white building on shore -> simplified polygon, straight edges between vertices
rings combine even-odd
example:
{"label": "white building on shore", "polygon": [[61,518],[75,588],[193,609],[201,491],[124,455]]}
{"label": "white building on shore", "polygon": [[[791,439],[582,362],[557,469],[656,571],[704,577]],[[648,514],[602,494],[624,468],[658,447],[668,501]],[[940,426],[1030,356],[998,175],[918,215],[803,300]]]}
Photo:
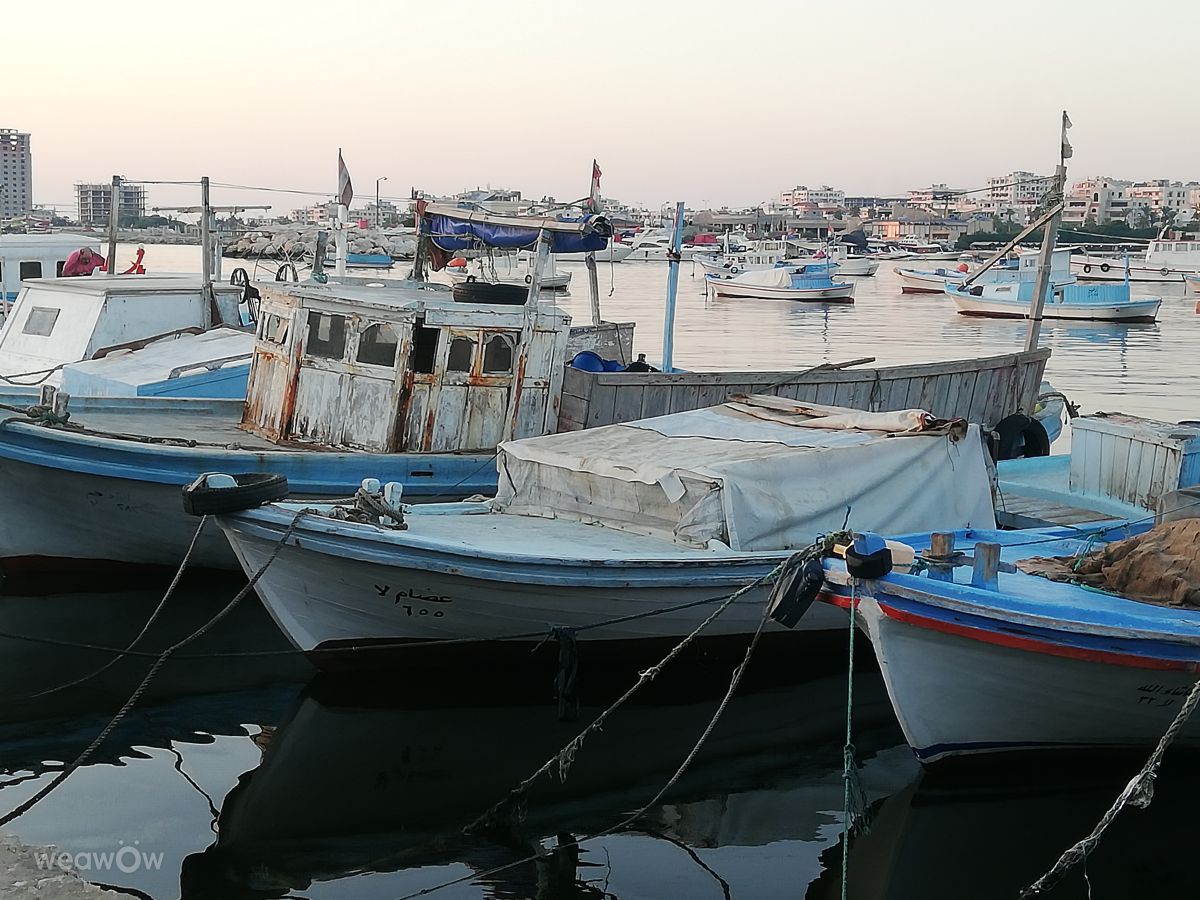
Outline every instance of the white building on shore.
{"label": "white building on shore", "polygon": [[780,203],[784,206],[794,209],[840,209],[844,207],[845,201],[845,192],[826,185],[816,188],[810,188],[804,185],[799,185],[789,190],[783,191],[780,196]]}

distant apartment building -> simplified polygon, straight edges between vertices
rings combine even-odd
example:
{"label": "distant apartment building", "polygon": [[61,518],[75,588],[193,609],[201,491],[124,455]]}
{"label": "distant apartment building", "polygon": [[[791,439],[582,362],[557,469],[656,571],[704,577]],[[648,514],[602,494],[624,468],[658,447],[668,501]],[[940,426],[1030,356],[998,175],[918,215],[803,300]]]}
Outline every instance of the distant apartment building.
{"label": "distant apartment building", "polygon": [[[107,225],[110,217],[112,198],[112,183],[75,183],[78,222],[85,225]],[[145,189],[143,185],[122,182],[119,191],[119,215],[144,217],[146,212],[145,197]]]}
{"label": "distant apartment building", "polygon": [[873,196],[845,196],[843,204],[843,208],[849,213],[867,217],[873,217],[890,215],[890,207],[897,202],[897,198],[892,198]]}
{"label": "distant apartment building", "polygon": [[0,218],[9,218],[27,215],[32,208],[32,170],[30,134],[7,128],[0,128]]}
{"label": "distant apartment building", "polygon": [[912,240],[942,243],[953,243],[961,236],[991,229],[990,217],[974,216],[962,219],[954,218],[939,218],[914,212],[897,218],[876,221],[871,224],[871,236],[889,242]]}
{"label": "distant apartment building", "polygon": [[1200,184],[1193,182],[1186,183],[1164,179],[1132,183],[1129,192],[1131,204],[1135,206],[1143,206],[1160,213],[1167,210],[1172,210],[1178,215],[1183,209],[1195,209],[1195,196],[1200,189]]}
{"label": "distant apartment building", "polygon": [[337,204],[335,200],[322,204],[314,204],[310,206],[291,210],[288,217],[296,224],[307,225],[316,225],[329,224],[337,218]]}
{"label": "distant apartment building", "polygon": [[374,227],[381,227],[389,223],[398,221],[400,217],[400,209],[393,203],[382,199],[377,207],[374,201],[368,203],[360,215]]}
{"label": "distant apartment building", "polygon": [[1067,194],[1062,218],[1064,223],[1077,225],[1090,221],[1096,224],[1104,224],[1115,221],[1125,221],[1132,207],[1130,193],[1132,186],[1130,182],[1108,177],[1100,176],[1075,183]]}
{"label": "distant apartment building", "polygon": [[803,185],[799,185],[791,189],[782,192],[780,196],[781,205],[795,209],[821,209],[844,208],[845,200],[845,192],[826,185],[814,189]]}
{"label": "distant apartment building", "polygon": [[1025,218],[1040,204],[1046,193],[1052,189],[1054,180],[1052,176],[1042,176],[1032,172],[1017,170],[1008,174],[988,179],[988,189],[980,205],[983,210],[994,215],[1004,216],[1010,213],[1019,213]]}
{"label": "distant apartment building", "polygon": [[960,190],[952,189],[945,183],[937,183],[925,188],[916,189],[908,191],[908,204],[920,207],[935,205],[939,207],[952,202],[964,192]]}

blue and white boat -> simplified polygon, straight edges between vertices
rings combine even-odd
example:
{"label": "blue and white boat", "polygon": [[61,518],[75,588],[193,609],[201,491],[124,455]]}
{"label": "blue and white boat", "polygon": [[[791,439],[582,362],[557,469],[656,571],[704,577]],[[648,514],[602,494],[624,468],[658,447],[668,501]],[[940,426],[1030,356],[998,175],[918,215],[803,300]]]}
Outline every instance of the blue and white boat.
{"label": "blue and white boat", "polygon": [[[1016,250],[1014,254],[977,273],[973,273],[965,262],[953,268],[940,267],[930,270],[905,267],[894,267],[894,272],[900,277],[902,293],[929,293],[942,294],[954,287],[963,285],[969,279],[976,285],[1008,284],[1035,279],[1039,254],[1036,250]],[[1074,280],[1071,274],[1071,250],[1067,248],[1053,250],[1051,265],[1051,282],[1057,285],[1070,283]]]}
{"label": "blue and white boat", "polygon": [[[451,638],[480,645],[499,641],[525,653],[555,626],[577,629],[579,641],[630,649],[638,642],[674,642],[710,614],[719,598],[756,581],[823,532],[857,522],[991,524],[994,520],[984,451],[978,427],[932,425],[925,412],[865,413],[768,397],[752,397],[714,407],[625,424],[506,443],[499,450],[500,491],[493,502],[419,505],[405,509],[403,530],[391,519],[347,520],[329,506],[304,515],[258,583],[258,592],[285,633],[321,667],[380,663],[401,644]],[[272,556],[304,504],[278,503],[218,518],[245,572],[254,573]],[[705,637],[748,636],[758,626],[768,585],[756,586],[715,620]],[[845,616],[818,604],[801,624],[803,631],[845,627]],[[585,627],[617,618],[602,629]]]}
{"label": "blue and white boat", "polygon": [[[923,763],[965,755],[1088,749],[1148,748],[1154,746],[1177,713],[1200,668],[1200,610],[1141,601],[1016,570],[998,572],[993,581],[976,568],[954,568],[952,580],[893,572],[856,593],[857,619],[871,640],[893,705],[910,746]],[[1018,531],[966,530],[953,534],[959,550],[974,548],[978,564],[981,543],[999,544],[1001,561],[1011,564],[1034,557],[1074,557],[1147,528],[1142,524]],[[844,563],[833,559],[826,564],[828,599],[844,608],[852,602]],[[1200,747],[1200,719],[1192,718],[1176,738],[1177,745]],[[930,534],[899,536],[921,554],[930,551]]]}
{"label": "blue and white boat", "polygon": [[[1101,284],[1054,284],[1046,298],[1042,316],[1047,319],[1099,321],[1127,323],[1151,323],[1155,321],[1162,302],[1160,298],[1132,298],[1129,283]],[[963,315],[996,318],[1028,318],[1036,287],[1033,281],[1019,281],[1014,283],[974,285],[967,287],[947,284],[945,291],[952,299],[959,313]]]}
{"label": "blue and white boat", "polygon": [[816,263],[797,265],[780,263],[769,269],[751,271],[739,275],[721,276],[710,274],[705,275],[706,285],[715,297],[723,297],[788,300],[798,302],[837,303],[853,304],[854,286],[851,282],[834,282],[832,265],[824,263]]}

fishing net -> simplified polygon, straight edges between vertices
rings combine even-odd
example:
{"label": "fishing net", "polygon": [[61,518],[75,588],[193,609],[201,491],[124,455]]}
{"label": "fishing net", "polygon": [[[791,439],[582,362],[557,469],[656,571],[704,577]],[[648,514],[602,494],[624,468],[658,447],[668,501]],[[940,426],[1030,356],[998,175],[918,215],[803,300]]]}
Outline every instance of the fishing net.
{"label": "fishing net", "polygon": [[1200,518],[1188,518],[1161,524],[1141,535],[1106,545],[1088,554],[1077,557],[1035,557],[1020,561],[1016,565],[1021,571],[1059,581],[1087,585],[1135,599],[1158,604],[1200,608]]}

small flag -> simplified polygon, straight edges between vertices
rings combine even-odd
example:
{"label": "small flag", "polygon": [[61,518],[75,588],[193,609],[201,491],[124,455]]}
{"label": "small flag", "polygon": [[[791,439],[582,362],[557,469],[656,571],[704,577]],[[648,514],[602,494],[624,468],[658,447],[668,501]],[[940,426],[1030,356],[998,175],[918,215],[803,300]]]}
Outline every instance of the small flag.
{"label": "small flag", "polygon": [[1067,130],[1072,127],[1072,123],[1068,116],[1067,112],[1064,110],[1062,114],[1061,153],[1061,159],[1065,161],[1073,156],[1073,149],[1067,137]]}
{"label": "small flag", "polygon": [[339,147],[338,156],[338,194],[337,196],[339,204],[348,208],[353,198],[353,187],[349,173],[342,157],[341,149]]}
{"label": "small flag", "polygon": [[602,173],[597,161],[594,158],[589,196],[589,202],[590,208],[594,211],[599,208],[600,190],[600,182]]}

